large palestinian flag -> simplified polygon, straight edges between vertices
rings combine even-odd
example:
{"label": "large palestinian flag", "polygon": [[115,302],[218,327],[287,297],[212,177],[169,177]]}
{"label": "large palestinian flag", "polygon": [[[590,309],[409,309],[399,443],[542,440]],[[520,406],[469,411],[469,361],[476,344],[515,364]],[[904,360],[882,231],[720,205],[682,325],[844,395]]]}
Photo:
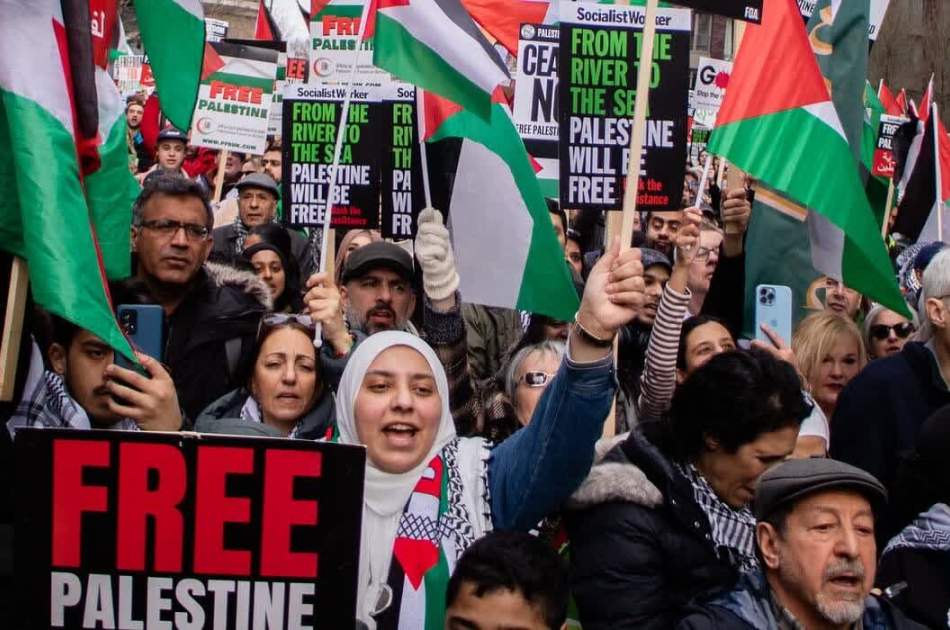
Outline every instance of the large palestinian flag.
{"label": "large palestinian flag", "polygon": [[766,0],[762,25],[748,25],[710,142],[709,150],[724,157],[764,183],[826,219],[826,233],[812,236],[812,257],[815,268],[896,311],[909,314],[897,286],[892,267],[859,178],[857,165],[812,51],[795,0]]}
{"label": "large palestinian flag", "polygon": [[547,315],[560,320],[571,320],[580,304],[561,248],[555,237],[549,213],[538,180],[523,143],[504,105],[493,103],[489,122],[446,100],[426,93],[423,137],[429,142],[450,138],[463,138],[449,209],[452,235],[463,297],[467,302],[517,309]]}
{"label": "large palestinian flag", "polygon": [[498,54],[487,40],[459,0],[376,0],[374,51],[373,64],[399,78],[460,105],[487,120],[491,117],[491,94],[496,86],[510,77]]}
{"label": "large palestinian flag", "polygon": [[[124,117],[115,87],[92,62],[88,6],[83,0],[62,3],[58,0],[0,0],[0,125],[0,152],[9,157],[0,163],[0,248],[27,261],[34,300],[44,308],[86,329],[129,356],[132,352],[118,327],[109,303],[100,240],[115,244],[107,253],[118,273],[128,266],[129,183],[131,179],[124,139]],[[64,5],[69,9],[70,21],[64,20]],[[106,206],[110,198],[116,205]]]}
{"label": "large palestinian flag", "polygon": [[134,5],[145,51],[148,56],[160,98],[163,112],[176,128],[185,130],[189,129],[196,101],[204,52],[205,26],[202,6],[200,0],[149,0],[136,2]]}

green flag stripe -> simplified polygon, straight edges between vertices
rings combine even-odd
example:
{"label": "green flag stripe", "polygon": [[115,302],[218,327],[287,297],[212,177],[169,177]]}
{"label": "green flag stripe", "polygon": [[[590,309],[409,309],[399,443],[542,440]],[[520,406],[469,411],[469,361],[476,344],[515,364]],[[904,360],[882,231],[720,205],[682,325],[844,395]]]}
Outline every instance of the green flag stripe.
{"label": "green flag stripe", "polygon": [[362,9],[362,4],[340,4],[332,2],[322,9],[311,21],[319,21],[326,16],[358,18],[361,17]]}
{"label": "green flag stripe", "polygon": [[462,111],[448,118],[432,137],[431,141],[452,137],[463,137],[479,143],[499,156],[511,170],[514,181],[524,201],[533,222],[530,244],[518,299],[518,307],[523,310],[542,313],[564,320],[572,320],[580,304],[566,264],[551,264],[551,261],[563,261],[563,253],[550,226],[549,214],[535,173],[529,161],[522,141],[509,117],[500,105],[494,105],[491,110],[491,119],[489,124],[467,112]]}
{"label": "green flag stripe", "polygon": [[130,273],[129,240],[132,206],[140,190],[128,167],[128,154],[126,144],[126,116],[120,116],[116,121],[108,137],[99,150],[102,161],[99,170],[85,178],[86,191],[91,215],[96,228],[96,235],[99,242],[105,269],[109,278],[118,279],[128,277]]}
{"label": "green flag stripe", "polygon": [[32,291],[35,301],[48,310],[88,330],[116,349],[131,357],[131,350],[118,328],[107,299],[91,230],[90,217],[80,185],[73,137],[56,118],[33,101],[0,88],[0,150],[18,159],[4,161],[0,166],[0,190],[5,191],[0,207],[0,247],[25,259],[28,264]]}
{"label": "green flag stripe", "polygon": [[892,266],[857,175],[851,153],[844,139],[829,126],[804,109],[798,108],[777,113],[738,121],[717,128],[712,135],[708,150],[725,157],[740,168],[804,206],[823,215],[845,233],[846,248],[842,255],[842,270],[844,283],[897,312],[907,313],[907,309],[898,289]]}
{"label": "green flag stripe", "polygon": [[374,64],[403,80],[446,98],[487,119],[491,105],[489,94],[450,65],[430,48],[417,39],[397,21],[383,13],[378,13],[377,18],[374,48]]}
{"label": "green flag stripe", "polygon": [[144,47],[150,63],[162,101],[162,111],[178,129],[189,129],[196,100],[204,52],[205,24],[172,0],[151,0],[134,4]]}

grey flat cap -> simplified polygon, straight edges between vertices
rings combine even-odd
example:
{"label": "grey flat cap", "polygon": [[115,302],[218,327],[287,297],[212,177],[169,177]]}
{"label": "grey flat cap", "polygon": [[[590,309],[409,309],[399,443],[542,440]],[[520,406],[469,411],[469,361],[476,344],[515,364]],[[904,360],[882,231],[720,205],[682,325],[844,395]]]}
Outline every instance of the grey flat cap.
{"label": "grey flat cap", "polygon": [[239,191],[245,188],[253,187],[254,188],[262,189],[273,194],[275,198],[279,198],[279,189],[274,179],[264,173],[250,173],[238,182],[235,186]]}
{"label": "grey flat cap", "polygon": [[861,493],[876,507],[887,501],[887,493],[883,485],[872,475],[860,469],[840,461],[826,458],[811,458],[807,459],[788,460],[763,474],[759,481],[752,507],[756,520],[763,520],[780,507],[814,492],[835,489],[850,489]]}

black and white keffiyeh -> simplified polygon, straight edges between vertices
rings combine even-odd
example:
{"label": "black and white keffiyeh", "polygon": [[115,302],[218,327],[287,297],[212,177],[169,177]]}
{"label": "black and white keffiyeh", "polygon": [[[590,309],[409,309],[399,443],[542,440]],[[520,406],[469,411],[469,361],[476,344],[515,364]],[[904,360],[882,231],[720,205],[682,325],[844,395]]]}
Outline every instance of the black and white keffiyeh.
{"label": "black and white keffiyeh", "polygon": [[733,567],[744,572],[758,569],[759,565],[755,552],[755,530],[756,520],[750,509],[746,507],[736,510],[721,500],[703,476],[691,463],[687,465],[677,465],[678,469],[691,484],[695,500],[706,515],[711,528],[713,542],[720,557],[725,556]]}

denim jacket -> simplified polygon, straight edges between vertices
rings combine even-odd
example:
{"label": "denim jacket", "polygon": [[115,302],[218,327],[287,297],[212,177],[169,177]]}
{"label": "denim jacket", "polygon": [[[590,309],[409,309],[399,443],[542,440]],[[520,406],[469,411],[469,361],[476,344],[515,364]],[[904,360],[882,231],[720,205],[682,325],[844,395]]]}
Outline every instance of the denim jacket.
{"label": "denim jacket", "polygon": [[515,433],[493,449],[488,464],[488,474],[493,526],[498,529],[529,530],[547,515],[557,510],[586,477],[593,462],[595,442],[600,438],[617,387],[611,354],[593,363],[577,363],[566,357],[553,380],[543,394],[529,424]]}

